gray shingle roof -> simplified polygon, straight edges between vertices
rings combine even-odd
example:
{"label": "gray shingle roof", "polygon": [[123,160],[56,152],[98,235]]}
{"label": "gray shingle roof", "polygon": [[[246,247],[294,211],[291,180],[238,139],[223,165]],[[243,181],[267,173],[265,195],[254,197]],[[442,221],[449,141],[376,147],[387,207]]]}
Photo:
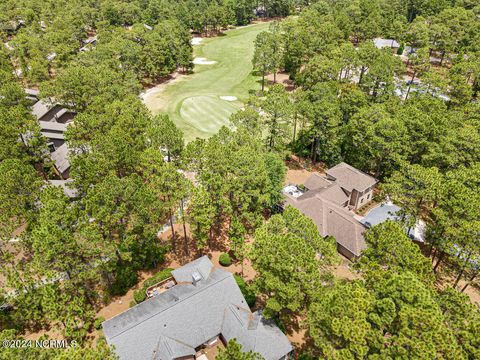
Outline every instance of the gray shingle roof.
{"label": "gray shingle roof", "polygon": [[393,48],[399,48],[400,46],[400,45],[396,40],[392,39],[375,38],[373,41],[376,47],[381,49],[382,48],[388,47]]}
{"label": "gray shingle roof", "polygon": [[59,121],[63,122],[62,117],[69,114],[75,114],[75,112],[71,110],[61,107],[58,103],[53,103],[47,100],[38,100],[32,107],[32,114],[38,119],[36,120],[41,120],[45,122],[52,122]]}
{"label": "gray shingle roof", "polygon": [[326,171],[327,175],[335,179],[336,182],[344,189],[350,192],[354,189],[361,192],[374,185],[377,183],[377,180],[373,177],[361,171],[346,163],[342,162],[337,165],[331,168]]}
{"label": "gray shingle roof", "polygon": [[39,120],[40,120],[45,117],[46,114],[52,109],[53,105],[48,103],[48,102],[41,100],[40,100],[33,105],[32,110],[33,115]]}
{"label": "gray shingle roof", "polygon": [[160,360],[165,359],[171,359],[185,356],[194,355],[196,353],[195,349],[188,345],[175,340],[163,335],[160,335],[159,340],[156,347],[154,351],[154,359]]}
{"label": "gray shingle roof", "polygon": [[52,160],[55,162],[55,166],[59,172],[63,174],[66,171],[70,168],[70,163],[68,157],[68,152],[69,152],[68,148],[66,144],[64,144],[59,147],[53,152],[51,154]]}
{"label": "gray shingle roof", "polygon": [[71,187],[72,182],[74,181],[70,179],[68,180],[48,180],[49,184],[53,186],[57,186],[62,188],[64,192],[64,194],[68,197],[73,198],[77,197],[78,193],[78,192],[75,188]]}
{"label": "gray shingle roof", "polygon": [[61,140],[65,140],[65,137],[63,133],[54,132],[46,131],[41,131],[41,133],[45,138],[50,139]]}
{"label": "gray shingle roof", "polygon": [[36,97],[38,98],[40,91],[36,89],[26,88],[24,90],[27,95],[31,96]]}
{"label": "gray shingle roof", "polygon": [[60,132],[64,133],[67,129],[67,124],[59,123],[52,121],[38,121],[38,122],[40,126],[41,130],[51,131]]}
{"label": "gray shingle roof", "polygon": [[244,346],[245,350],[254,349],[262,354],[266,360],[277,360],[291,351],[292,348],[287,338],[276,327],[259,323],[256,329],[244,330],[244,323],[234,322],[229,318],[228,309],[234,306],[241,308],[246,317],[253,317],[239,288],[231,274],[221,269],[214,269],[208,257],[203,257],[177,270],[175,279],[185,280],[192,271],[203,271],[202,276],[208,271],[207,277],[195,285],[183,282],[152,298],[103,323],[104,332],[108,343],[115,346],[116,352],[122,360],[133,359],[148,359],[169,360],[191,354],[194,349],[222,333],[227,340],[234,337]]}
{"label": "gray shingle roof", "polygon": [[[225,314],[224,323],[222,329],[222,334],[227,341],[235,338],[238,343],[242,344],[242,350],[246,352],[251,351],[262,354],[266,360],[274,359],[278,359],[282,356],[292,351],[292,347],[289,341],[276,325],[273,322],[262,317],[261,313],[257,312],[252,314],[248,308],[243,308],[236,305],[231,305],[225,309]],[[263,354],[277,354],[273,357]]]}
{"label": "gray shingle roof", "polygon": [[172,275],[178,283],[183,282],[192,282],[192,277],[194,272],[198,272],[202,276],[203,280],[208,278],[212,270],[213,265],[206,255],[199,258],[177,269],[172,271]]}

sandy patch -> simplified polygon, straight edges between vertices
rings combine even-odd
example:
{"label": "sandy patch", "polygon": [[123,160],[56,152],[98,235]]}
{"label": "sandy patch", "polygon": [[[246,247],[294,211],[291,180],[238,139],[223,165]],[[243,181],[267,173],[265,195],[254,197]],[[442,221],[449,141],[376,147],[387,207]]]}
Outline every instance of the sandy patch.
{"label": "sandy patch", "polygon": [[193,46],[198,45],[202,42],[203,38],[199,37],[193,37],[191,40],[191,45]]}
{"label": "sandy patch", "polygon": [[158,86],[151,88],[141,93],[140,96],[144,102],[150,98],[155,96],[161,92],[162,92],[163,88],[164,87]]}
{"label": "sandy patch", "polygon": [[140,97],[144,103],[151,112],[156,113],[164,105],[159,99],[159,94],[163,92],[168,85],[173,83],[185,77],[185,75],[176,71],[169,76],[166,80],[153,87],[146,90],[140,93]]}
{"label": "sandy patch", "polygon": [[353,263],[342,255],[340,253],[339,256],[341,259],[341,263],[334,268],[333,270],[333,274],[338,278],[350,280],[360,279],[361,277],[358,273],[354,272],[351,267],[352,264]]}
{"label": "sandy patch", "polygon": [[220,99],[227,101],[236,101],[237,99],[237,97],[233,96],[220,96]]}
{"label": "sandy patch", "polygon": [[198,57],[197,57],[193,60],[193,64],[200,65],[211,65],[216,63],[216,61],[207,60],[206,58]]}
{"label": "sandy patch", "polygon": [[281,84],[285,87],[287,91],[293,91],[294,89],[294,85],[293,81],[289,79],[289,74],[285,72],[278,72],[275,77],[273,73],[266,76],[267,82],[271,85],[275,84],[274,83],[274,77],[276,79],[275,83],[280,84]]}
{"label": "sandy patch", "polygon": [[304,184],[307,179],[309,178],[312,173],[313,172],[303,169],[288,169],[286,176],[285,183],[288,184],[295,184],[299,185],[300,184]]}

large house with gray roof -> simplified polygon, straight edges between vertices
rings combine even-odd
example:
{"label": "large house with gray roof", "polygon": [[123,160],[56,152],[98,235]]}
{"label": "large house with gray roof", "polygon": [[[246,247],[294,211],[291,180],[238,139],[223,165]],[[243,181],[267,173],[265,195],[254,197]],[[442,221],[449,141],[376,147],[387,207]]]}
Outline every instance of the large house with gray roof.
{"label": "large house with gray roof", "polygon": [[224,344],[233,338],[242,345],[242,350],[258,352],[267,360],[279,360],[288,359],[293,349],[288,339],[272,321],[264,318],[260,311],[251,312],[232,274],[219,268],[215,268],[207,256],[204,256],[171,272],[176,285],[103,323],[103,329],[107,342],[115,347],[115,351],[121,360],[152,359],[158,360],[195,359],[204,356],[201,350],[213,346],[221,340]]}
{"label": "large house with gray roof", "polygon": [[345,163],[341,163],[326,171],[325,177],[315,172],[307,179],[304,185],[305,190],[301,190],[292,184],[284,188],[285,201],[284,206],[288,205],[293,206],[312,219],[322,236],[332,236],[336,239],[338,251],[347,258],[351,259],[359,256],[366,246],[363,234],[367,227],[358,220],[352,210],[359,208],[372,200],[373,190],[377,182],[376,179]]}

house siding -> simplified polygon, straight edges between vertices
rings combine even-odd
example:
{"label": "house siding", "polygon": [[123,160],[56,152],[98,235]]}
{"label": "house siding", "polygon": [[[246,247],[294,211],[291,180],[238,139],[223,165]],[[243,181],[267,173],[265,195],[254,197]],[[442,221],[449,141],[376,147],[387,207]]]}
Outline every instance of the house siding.
{"label": "house siding", "polygon": [[356,257],[353,253],[337,242],[337,251],[341,254],[348,259],[353,261]]}

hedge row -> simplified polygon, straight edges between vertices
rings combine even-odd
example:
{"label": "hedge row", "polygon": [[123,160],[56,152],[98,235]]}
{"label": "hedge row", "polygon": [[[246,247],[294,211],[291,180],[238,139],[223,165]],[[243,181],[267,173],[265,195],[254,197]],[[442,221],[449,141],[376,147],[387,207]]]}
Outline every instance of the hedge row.
{"label": "hedge row", "polygon": [[256,296],[254,292],[241,276],[235,275],[234,276],[235,280],[241,291],[249,307],[253,307],[256,301]]}
{"label": "hedge row", "polygon": [[172,268],[167,268],[160,271],[149,279],[145,280],[142,287],[134,292],[133,296],[136,303],[138,304],[142,302],[146,299],[146,292],[147,288],[172,276],[172,274],[171,274],[173,270]]}

